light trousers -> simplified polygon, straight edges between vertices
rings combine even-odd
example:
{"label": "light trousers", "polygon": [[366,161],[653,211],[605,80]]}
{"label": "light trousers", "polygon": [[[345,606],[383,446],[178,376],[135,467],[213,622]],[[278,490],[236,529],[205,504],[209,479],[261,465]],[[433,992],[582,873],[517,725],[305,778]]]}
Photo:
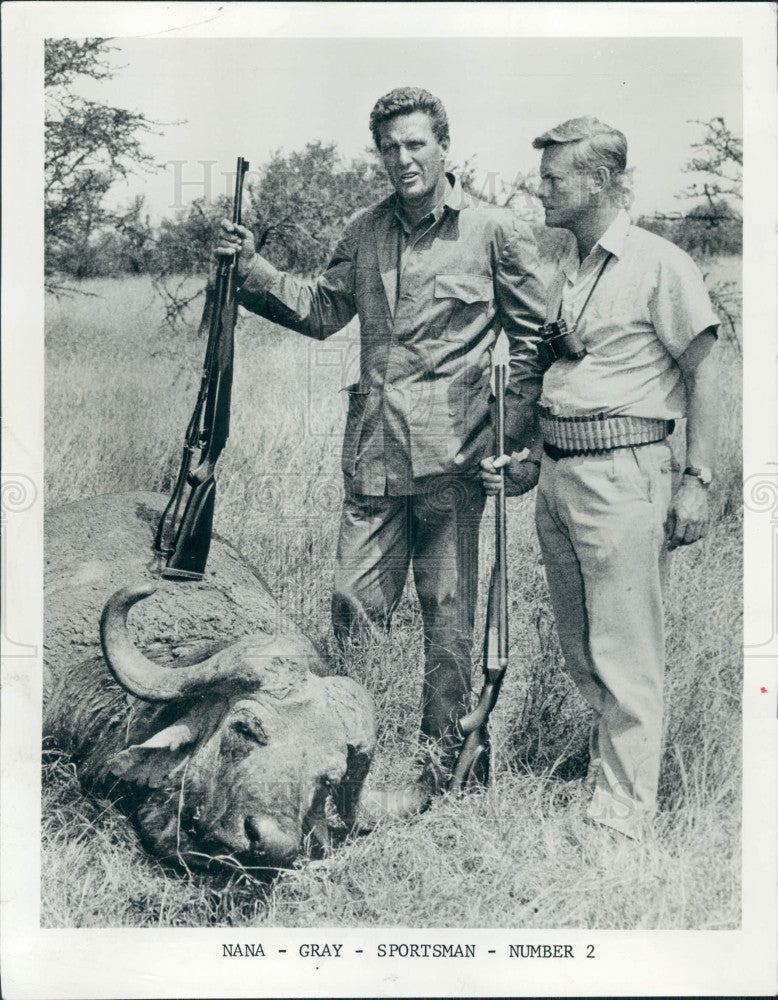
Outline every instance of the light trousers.
{"label": "light trousers", "polygon": [[666,442],[630,448],[620,448],[604,454],[553,459],[544,453],[536,501],[536,521],[548,584],[566,668],[595,714],[590,741],[590,763],[587,781],[593,792],[588,809],[589,818],[635,837],[655,811],[660,764],[663,704],[664,652],[663,593],[667,578],[668,558],[664,527],[672,492],[672,453]]}

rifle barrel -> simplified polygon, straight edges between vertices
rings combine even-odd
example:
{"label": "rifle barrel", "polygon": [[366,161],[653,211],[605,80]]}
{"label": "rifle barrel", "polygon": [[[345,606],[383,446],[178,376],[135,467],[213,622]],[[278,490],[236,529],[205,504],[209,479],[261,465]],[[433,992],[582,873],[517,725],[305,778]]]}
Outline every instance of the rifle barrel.
{"label": "rifle barrel", "polygon": [[[496,553],[495,557],[498,579],[498,655],[500,667],[506,668],[508,661],[507,562],[507,538],[505,480],[504,468],[500,467],[500,489],[495,499],[496,507],[495,511]],[[495,368],[495,384],[497,455],[503,455],[505,451],[505,405],[506,365],[498,364]]]}
{"label": "rifle barrel", "polygon": [[[508,663],[508,615],[506,517],[504,470],[500,467],[500,489],[495,498],[495,559],[489,591],[484,649],[484,683],[476,707],[458,721],[465,738],[449,783],[450,790],[459,790],[466,784],[480,759],[485,755],[486,774],[488,773],[489,749],[488,720],[497,700]],[[496,448],[498,457],[505,453],[505,402],[506,366],[499,364],[495,366]]]}
{"label": "rifle barrel", "polygon": [[[203,577],[211,539],[216,486],[213,473],[215,464],[228,438],[232,377],[234,328],[237,315],[237,299],[235,293],[235,274],[236,258],[219,259],[202,377],[195,407],[186,430],[183,458],[173,493],[158,525],[154,546],[157,553],[166,558],[163,576],[199,579]],[[242,216],[242,189],[249,162],[240,156],[237,161],[232,217],[233,224],[240,224]]]}

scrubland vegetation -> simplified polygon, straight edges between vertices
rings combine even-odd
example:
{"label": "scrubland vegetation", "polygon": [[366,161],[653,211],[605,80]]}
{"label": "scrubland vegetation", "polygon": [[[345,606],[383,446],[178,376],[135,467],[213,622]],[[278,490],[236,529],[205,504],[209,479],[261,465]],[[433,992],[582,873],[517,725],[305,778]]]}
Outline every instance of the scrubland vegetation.
{"label": "scrubland vegetation", "polygon": [[[182,875],[164,868],[143,852],[128,821],[108,802],[87,799],[78,787],[74,766],[57,751],[45,754],[43,776],[42,921],[45,926],[344,925],[657,928],[737,927],[740,919],[741,654],[741,471],[739,299],[734,295],[734,328],[722,346],[722,428],[712,531],[701,544],[675,552],[667,607],[666,736],[656,834],[638,848],[611,848],[582,823],[582,779],[587,757],[587,710],[563,671],[534,530],[531,497],[509,501],[511,664],[493,720],[493,783],[461,798],[445,796],[414,821],[384,824],[319,862],[305,861],[266,884],[248,875]],[[409,777],[419,714],[422,668],[420,617],[410,588],[399,608],[392,633],[341,657],[330,639],[329,606],[341,485],[339,462],[346,386],[358,361],[355,329],[319,345],[248,315],[238,327],[231,437],[219,464],[216,528],[260,568],[281,605],[315,641],[336,672],[347,672],[365,684],[376,701],[380,743],[374,767],[376,781],[398,782]],[[184,432],[199,382],[204,343],[195,337],[198,315],[176,332],[162,325],[163,309],[148,277],[89,280],[78,287],[93,294],[47,301],[46,436],[46,503],[50,507],[93,495],[142,489],[171,491]],[[714,278],[740,290],[740,258],[720,258],[705,265]],[[492,518],[488,506],[482,530],[481,596],[483,601],[492,554]]]}

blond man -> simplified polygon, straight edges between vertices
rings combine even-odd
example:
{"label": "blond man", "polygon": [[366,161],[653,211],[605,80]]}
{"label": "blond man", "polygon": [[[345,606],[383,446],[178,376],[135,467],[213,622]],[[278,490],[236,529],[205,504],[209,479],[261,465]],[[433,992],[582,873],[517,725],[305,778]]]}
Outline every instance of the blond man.
{"label": "blond man", "polygon": [[[536,523],[566,668],[594,712],[590,744],[588,820],[638,839],[655,813],[661,753],[664,659],[663,597],[670,549],[696,542],[707,532],[719,405],[715,347],[718,323],[698,268],[686,254],[670,242],[631,224],[624,206],[627,172],[627,141],[622,133],[590,116],[568,121],[534,139],[533,147],[542,150],[540,195],[547,225],[569,229],[578,251],[561,269],[549,288],[545,328],[550,364],[544,376],[539,412],[543,449],[536,505]],[[676,488],[673,457],[667,438],[682,417],[686,417],[686,468]],[[509,464],[506,456],[482,462],[486,491],[495,489],[494,464]]]}

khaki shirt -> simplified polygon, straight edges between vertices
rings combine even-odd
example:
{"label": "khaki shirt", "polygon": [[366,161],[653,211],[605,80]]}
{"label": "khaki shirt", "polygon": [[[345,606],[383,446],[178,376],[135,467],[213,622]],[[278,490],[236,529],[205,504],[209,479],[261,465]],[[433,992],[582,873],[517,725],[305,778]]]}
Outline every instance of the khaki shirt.
{"label": "khaki shirt", "polygon": [[[401,495],[415,492],[426,476],[463,472],[453,460],[487,422],[489,416],[491,351],[502,327],[510,344],[511,372],[506,401],[506,432],[518,443],[528,439],[542,375],[537,346],[545,299],[535,239],[529,227],[516,219],[510,210],[489,206],[463,193],[459,182],[449,175],[450,186],[445,200],[412,230],[402,218],[394,195],[358,214],[347,226],[324,273],[312,283],[281,272],[259,256],[238,293],[241,304],[271,320],[319,340],[333,335],[358,314],[361,340],[359,381],[348,388],[350,398],[341,465],[353,492],[371,495]],[[475,455],[469,468],[474,470],[481,455]]]}
{"label": "khaki shirt", "polygon": [[588,353],[578,361],[558,360],[545,373],[541,403],[561,417],[597,413],[675,419],[686,415],[686,386],[676,361],[700,332],[719,325],[698,267],[686,253],[667,240],[630,224],[628,214],[622,210],[580,266],[576,256],[564,263],[549,288],[547,320],[556,320],[561,299],[562,317],[570,327],[574,325],[607,254],[612,254],[576,327]]}

